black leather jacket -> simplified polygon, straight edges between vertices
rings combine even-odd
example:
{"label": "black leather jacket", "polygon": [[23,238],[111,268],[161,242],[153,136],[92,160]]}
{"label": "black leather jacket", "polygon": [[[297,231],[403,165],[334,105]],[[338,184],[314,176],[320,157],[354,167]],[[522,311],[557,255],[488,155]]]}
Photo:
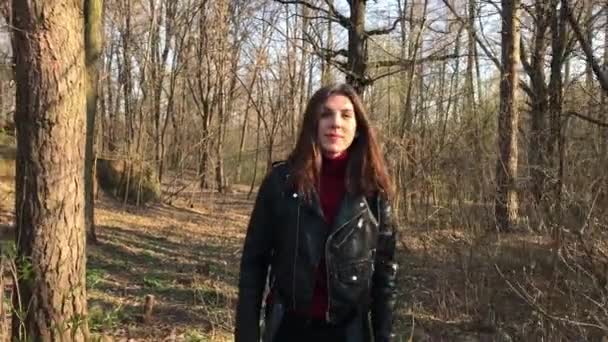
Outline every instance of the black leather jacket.
{"label": "black leather jacket", "polygon": [[[281,303],[287,311],[309,308],[312,299],[318,262],[325,254],[328,288],[328,308],[326,321],[339,324],[358,311],[365,319],[362,325],[361,334],[356,340],[370,342],[372,334],[375,342],[390,341],[395,293],[395,278],[397,266],[394,260],[396,227],[388,203],[380,196],[371,199],[346,193],[332,227],[328,229],[318,199],[307,202],[303,197],[288,186],[289,171],[286,162],[274,167],[261,184],[247,231],[241,262],[235,336],[236,342],[258,342],[260,338],[260,312],[269,269],[270,273],[269,281]],[[278,322],[267,322],[267,329],[275,330]],[[371,312],[371,322],[367,321],[367,312]],[[265,341],[271,341],[272,337],[265,337]]]}

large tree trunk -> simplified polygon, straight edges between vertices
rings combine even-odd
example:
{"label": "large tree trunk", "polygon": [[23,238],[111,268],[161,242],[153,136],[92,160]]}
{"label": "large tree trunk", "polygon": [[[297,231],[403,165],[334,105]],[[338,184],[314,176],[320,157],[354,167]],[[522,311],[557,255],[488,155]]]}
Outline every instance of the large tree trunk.
{"label": "large tree trunk", "polygon": [[[465,112],[469,110],[473,117],[471,121],[473,125],[473,134],[471,142],[474,146],[472,150],[478,161],[473,167],[475,178],[472,185],[473,198],[477,203],[482,203],[484,199],[484,188],[485,183],[484,170],[484,166],[486,162],[483,150],[483,146],[482,121],[477,106],[474,83],[475,52],[476,46],[475,38],[473,34],[473,29],[467,30],[467,58],[465,82],[465,104]],[[476,0],[468,0],[468,24],[473,28],[475,27],[475,16],[477,9]],[[479,92],[477,95],[480,96]]]}
{"label": "large tree trunk", "polygon": [[[321,81],[322,85],[328,85],[333,83],[334,81],[331,69],[330,60],[321,60]],[[326,33],[326,37],[325,48],[330,50],[334,48],[333,38],[332,21],[328,19],[326,28],[327,32]],[[328,6],[334,7],[334,0],[328,0]]]}
{"label": "large tree trunk", "polygon": [[[116,126],[116,116],[118,105],[118,98],[115,102],[113,99],[114,92],[112,84],[112,70],[113,64],[115,43],[111,43],[107,54],[106,69],[107,76],[106,79],[107,107],[107,112],[108,124],[106,125],[107,129],[107,134],[108,138],[107,145],[109,152],[113,152],[117,149]],[[103,135],[105,136],[105,132]]]}
{"label": "large tree trunk", "polygon": [[[600,169],[607,170],[608,168],[608,128],[603,128],[600,133]],[[604,208],[608,208],[608,177],[604,173],[603,190],[600,195],[600,205]],[[608,66],[608,25],[604,25],[604,41],[603,62],[605,66]],[[608,108],[608,90],[601,93],[601,104],[600,108]],[[608,121],[608,115],[605,110],[600,110],[600,119],[603,123]],[[608,2],[605,2],[604,9],[605,19],[608,23]]]}
{"label": "large tree trunk", "polygon": [[[152,81],[154,84],[154,93],[153,97],[155,140],[154,145],[155,165],[157,169],[159,182],[162,182],[163,175],[164,149],[164,142],[167,123],[167,115],[161,119],[161,98],[165,75],[165,70],[170,50],[170,44],[174,34],[174,22],[175,4],[169,1],[164,4],[165,8],[164,17],[164,45],[158,61],[153,66],[155,72],[155,76]],[[159,53],[160,49],[160,35],[157,31],[160,31],[160,18],[156,28],[157,32],[155,36],[154,50],[153,54]],[[169,107],[172,102],[172,98],[167,98],[167,113],[170,109]],[[174,88],[171,88],[168,97],[172,97]],[[170,86],[173,87],[175,82],[172,77]],[[174,54],[179,54],[179,51],[174,51]],[[161,2],[161,11],[163,5]]]}
{"label": "large tree trunk", "polygon": [[[551,203],[546,204],[548,205],[552,204],[555,209],[550,215],[557,223],[561,222],[561,218],[562,195],[565,149],[564,142],[565,137],[562,127],[562,100],[563,89],[562,72],[565,55],[567,41],[566,30],[566,10],[562,7],[558,13],[559,0],[553,0],[551,6],[552,15],[551,18],[551,24],[552,38],[551,43],[552,49],[551,72],[549,87],[549,109],[551,124],[550,133],[550,137],[547,142],[547,156],[549,163],[550,173],[554,178],[553,182]],[[557,156],[554,154],[557,147]]]}
{"label": "large tree trunk", "polygon": [[518,165],[518,149],[517,145],[519,114],[518,97],[520,32],[519,14],[520,0],[502,0],[502,65],[500,87],[500,110],[498,118],[498,157],[496,167],[496,181],[497,185],[495,203],[496,228],[500,231],[508,231],[513,229],[518,217],[518,199],[516,185],[516,180]]}
{"label": "large tree trunk", "polygon": [[131,156],[132,145],[135,139],[134,114],[132,110],[132,89],[133,85],[131,65],[131,49],[130,45],[131,39],[131,0],[124,0],[123,4],[125,13],[125,19],[122,36],[122,51],[121,80],[124,98],[123,99],[126,131],[126,153],[129,159]]}
{"label": "large tree trunk", "polygon": [[[608,129],[604,128],[600,133],[600,157],[602,162],[601,164],[605,170],[608,165]],[[608,66],[608,24],[604,26],[604,41],[603,62],[605,66]],[[601,104],[600,108],[607,108],[608,104],[607,98],[608,92],[604,91],[601,95]],[[607,122],[608,115],[607,115],[605,110],[600,110],[600,115],[599,119],[603,122]],[[605,20],[608,23],[608,2],[605,2],[604,8]],[[608,177],[606,177],[607,181],[606,182],[607,186],[605,191],[608,191]]]}
{"label": "large tree trunk", "polygon": [[86,229],[89,241],[96,243],[97,239],[94,222],[94,170],[95,158],[94,145],[95,127],[98,93],[99,62],[102,51],[102,26],[103,22],[102,11],[102,0],[85,0],[85,48],[87,76],[86,105],[87,120],[86,131],[85,170],[85,217]]}
{"label": "large tree trunk", "polygon": [[350,23],[348,45],[348,73],[346,77],[347,82],[354,87],[359,94],[363,94],[366,83],[366,72],[367,52],[365,46],[365,39],[366,41],[365,30],[366,0],[355,0],[349,1],[351,14]]}
{"label": "large tree trunk", "polygon": [[528,146],[528,161],[530,169],[531,181],[531,191],[536,206],[540,206],[545,194],[545,184],[547,180],[547,168],[545,149],[548,141],[546,124],[548,113],[548,103],[546,79],[545,75],[546,41],[546,31],[548,27],[547,16],[548,5],[544,2],[540,0],[536,2],[535,11],[536,25],[533,48],[531,51],[531,57],[530,66],[528,71],[531,81],[531,88],[532,92],[531,96],[530,125],[530,143]]}
{"label": "large tree trunk", "polygon": [[15,341],[85,341],[88,336],[85,276],[84,162],[85,142],[86,81],[83,8],[78,2],[67,0],[13,0],[15,24],[13,43],[17,87],[15,120],[17,125],[16,213],[16,235],[18,279],[13,300],[16,310],[13,316],[12,335]]}

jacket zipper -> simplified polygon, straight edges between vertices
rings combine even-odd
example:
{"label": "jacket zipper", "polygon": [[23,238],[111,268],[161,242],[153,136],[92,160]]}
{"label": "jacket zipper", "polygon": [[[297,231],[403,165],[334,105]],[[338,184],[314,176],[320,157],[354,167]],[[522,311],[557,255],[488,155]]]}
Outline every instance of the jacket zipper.
{"label": "jacket zipper", "polygon": [[336,230],[329,235],[326,241],[325,246],[325,253],[326,271],[327,293],[327,303],[326,318],[326,322],[330,323],[330,313],[331,293],[329,277],[329,244],[334,235],[338,232],[344,227],[358,217],[359,213],[357,214],[337,228]]}

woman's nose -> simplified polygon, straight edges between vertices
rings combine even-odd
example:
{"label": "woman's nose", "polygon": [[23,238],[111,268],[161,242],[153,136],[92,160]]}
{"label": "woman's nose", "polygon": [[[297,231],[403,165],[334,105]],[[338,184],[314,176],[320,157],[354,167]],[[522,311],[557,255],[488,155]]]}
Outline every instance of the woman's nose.
{"label": "woman's nose", "polygon": [[340,116],[341,115],[335,114],[333,116],[332,114],[331,125],[333,127],[338,127],[342,124]]}

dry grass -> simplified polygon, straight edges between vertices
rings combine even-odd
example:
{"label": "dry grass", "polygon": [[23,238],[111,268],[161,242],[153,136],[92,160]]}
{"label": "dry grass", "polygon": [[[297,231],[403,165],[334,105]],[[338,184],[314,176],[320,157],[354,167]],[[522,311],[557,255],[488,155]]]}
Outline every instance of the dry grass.
{"label": "dry grass", "polygon": [[[89,246],[87,277],[90,323],[93,332],[104,340],[129,341],[231,341],[240,250],[252,202],[246,198],[246,189],[238,187],[229,196],[210,192],[196,193],[192,185],[172,200],[171,204],[158,204],[143,208],[121,205],[101,195],[96,208],[97,231],[101,244]],[[600,329],[573,324],[594,321],[589,317],[602,315],[602,307],[581,299],[582,293],[589,298],[600,298],[597,288],[577,266],[586,258],[575,238],[566,238],[558,251],[552,239],[537,234],[525,233],[502,235],[487,233],[487,229],[436,228],[454,226],[443,220],[441,225],[425,223],[402,228],[399,256],[401,265],[396,331],[400,341],[542,341],[600,340],[606,334]],[[12,186],[3,179],[0,183],[0,195],[3,204],[0,221],[6,231],[12,220],[12,202]],[[144,297],[154,295],[155,303],[152,318],[145,321],[143,313]],[[594,239],[594,249],[606,251],[608,236],[598,234]],[[571,322],[560,320],[566,316]]]}
{"label": "dry grass", "polygon": [[[608,268],[608,231],[598,224],[585,234],[591,256],[585,254],[579,238],[573,231],[563,230],[561,244],[546,235],[523,232],[508,234],[498,234],[478,229],[467,230],[411,227],[403,233],[401,264],[402,304],[398,329],[418,341],[605,341],[600,338],[608,338],[608,312],[606,308],[608,289],[605,282]],[[597,277],[590,276],[595,270]]]}
{"label": "dry grass", "polygon": [[[209,192],[202,201],[191,204],[178,198],[171,206],[162,204],[143,209],[132,207],[122,208],[107,200],[102,200],[97,209],[98,234],[101,244],[88,247],[88,274],[97,274],[94,285],[89,287],[89,307],[99,307],[102,312],[111,312],[119,307],[121,311],[114,324],[100,324],[100,330],[117,338],[133,338],[143,341],[153,341],[172,336],[182,340],[205,340],[218,341],[231,340],[233,313],[236,300],[236,282],[238,278],[238,257],[249,207],[242,204],[244,195],[240,194],[219,197]],[[143,304],[145,295],[153,295],[156,303],[151,321],[143,322]]]}

